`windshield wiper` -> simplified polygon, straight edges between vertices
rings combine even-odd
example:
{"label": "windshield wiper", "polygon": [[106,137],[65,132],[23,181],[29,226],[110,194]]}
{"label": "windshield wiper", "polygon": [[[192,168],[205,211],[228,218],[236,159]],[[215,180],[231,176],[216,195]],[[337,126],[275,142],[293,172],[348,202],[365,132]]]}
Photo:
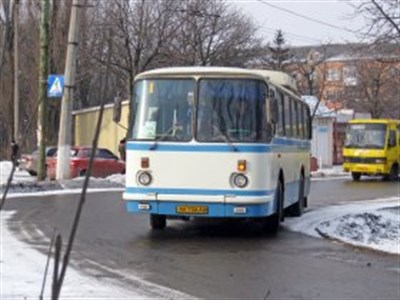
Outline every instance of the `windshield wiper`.
{"label": "windshield wiper", "polygon": [[379,149],[383,148],[383,145],[371,144],[367,144],[362,146],[363,148],[372,149]]}
{"label": "windshield wiper", "polygon": [[219,136],[217,137],[221,137],[224,141],[225,142],[231,147],[234,152],[239,152],[239,150],[233,143],[227,135],[223,133],[222,132],[219,127],[218,127],[213,124],[212,125],[213,129],[214,129],[218,132]]}
{"label": "windshield wiper", "polygon": [[157,148],[158,142],[165,140],[166,138],[170,136],[170,134],[178,127],[174,124],[165,132],[161,135],[156,138],[154,143],[149,147],[149,150],[155,150]]}
{"label": "windshield wiper", "polygon": [[356,149],[362,147],[360,145],[354,144],[349,144],[345,145],[345,148],[352,148]]}

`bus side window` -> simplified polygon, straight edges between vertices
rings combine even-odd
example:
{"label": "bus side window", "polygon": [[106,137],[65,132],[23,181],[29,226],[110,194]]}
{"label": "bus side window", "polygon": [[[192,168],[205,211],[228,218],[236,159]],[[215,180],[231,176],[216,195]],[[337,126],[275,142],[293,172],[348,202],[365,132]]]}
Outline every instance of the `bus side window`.
{"label": "bus side window", "polygon": [[312,137],[312,126],[311,121],[310,112],[308,108],[309,107],[305,105],[304,108],[304,120],[305,132],[306,138],[311,139]]}
{"label": "bus side window", "polygon": [[276,100],[277,100],[279,115],[279,121],[277,127],[277,135],[280,136],[285,136],[285,125],[284,112],[284,108],[283,95],[280,91],[279,93],[278,91]]}
{"label": "bus side window", "polygon": [[300,120],[299,103],[297,101],[293,101],[294,107],[295,119],[294,121],[296,125],[295,126],[296,134],[297,138],[301,138],[300,129]]}
{"label": "bus side window", "polygon": [[293,99],[291,99],[291,110],[292,128],[292,136],[296,138],[298,137],[298,133],[297,112],[297,104],[295,100]]}
{"label": "bus side window", "polygon": [[291,137],[293,136],[292,131],[292,122],[291,111],[291,107],[290,102],[291,104],[290,98],[287,96],[285,96],[284,99],[284,106],[285,124],[286,125],[285,132],[287,137]]}
{"label": "bus side window", "polygon": [[299,125],[300,135],[302,139],[305,139],[306,137],[305,129],[304,122],[305,124],[304,117],[305,119],[303,105],[301,104],[300,103],[298,108],[299,118]]}

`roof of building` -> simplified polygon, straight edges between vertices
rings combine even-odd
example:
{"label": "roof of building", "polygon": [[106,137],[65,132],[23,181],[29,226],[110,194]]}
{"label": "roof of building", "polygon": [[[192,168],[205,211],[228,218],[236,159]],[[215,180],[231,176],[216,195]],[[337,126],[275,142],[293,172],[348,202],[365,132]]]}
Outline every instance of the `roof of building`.
{"label": "roof of building", "polygon": [[321,58],[326,61],[343,61],[363,59],[395,59],[400,60],[400,48],[398,44],[372,44],[350,43],[348,44],[338,44],[296,47],[290,48],[290,52],[293,56],[293,60],[305,60],[313,52],[321,53]]}
{"label": "roof of building", "polygon": [[321,102],[316,98],[318,97],[305,95],[301,97],[304,102],[310,107],[311,112],[313,112],[316,106],[318,105],[315,115],[319,117],[330,117],[334,118],[337,115],[335,110],[330,109],[325,105]]}

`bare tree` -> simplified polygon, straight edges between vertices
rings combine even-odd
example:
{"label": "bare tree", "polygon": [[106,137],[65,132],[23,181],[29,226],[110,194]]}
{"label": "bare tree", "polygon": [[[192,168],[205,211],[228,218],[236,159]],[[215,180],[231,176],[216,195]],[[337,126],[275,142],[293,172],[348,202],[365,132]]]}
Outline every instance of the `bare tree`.
{"label": "bare tree", "polygon": [[373,118],[382,118],[386,117],[399,119],[400,115],[399,101],[400,85],[400,62],[394,58],[366,58],[354,61],[353,65],[357,73],[357,84],[353,86],[347,87],[344,91],[344,98],[347,107],[352,108],[359,112],[369,112]]}
{"label": "bare tree", "polygon": [[12,135],[13,123],[13,95],[14,81],[13,76],[14,72],[13,57],[13,41],[14,7],[13,2],[6,0],[1,0],[0,15],[0,22],[1,26],[0,37],[0,97],[2,100],[0,104],[0,142],[2,146],[1,157],[2,157],[8,154],[8,145]]}
{"label": "bare tree", "polygon": [[379,43],[400,43],[400,0],[371,0],[369,1],[363,1],[353,5],[357,14],[362,14],[367,21],[366,27],[362,30],[364,36],[372,37],[374,42]]}
{"label": "bare tree", "polygon": [[[111,96],[121,92],[123,98],[132,98],[134,76],[140,72],[159,67],[185,65],[201,65],[246,66],[247,62],[258,56],[261,44],[256,35],[256,28],[250,19],[230,6],[227,1],[195,0],[180,1],[170,0],[112,0],[106,1],[84,0],[84,16],[80,29],[81,39],[77,64],[77,84],[75,109],[98,105],[102,96],[99,75],[105,65],[104,56],[104,31],[111,28],[113,33],[113,52],[110,64],[110,74],[107,88]],[[38,86],[35,79],[38,75],[39,58],[39,19],[41,7],[40,0],[20,1],[19,46],[21,52],[19,73],[20,79],[19,94],[23,104],[20,108],[21,122],[21,132],[24,137],[22,151],[32,151],[36,144],[37,100]],[[12,131],[13,117],[13,100],[12,0],[0,0],[0,92],[1,102],[0,117],[1,157],[7,155]],[[50,74],[62,74],[64,69],[68,24],[72,0],[51,0],[50,61]],[[60,104],[57,99],[51,99],[49,105],[49,132],[46,143],[50,145],[56,143],[59,120]],[[113,99],[105,99],[109,102]]]}
{"label": "bare tree", "polygon": [[323,45],[317,49],[312,49],[307,53],[306,57],[297,57],[292,59],[290,69],[292,73],[297,79],[298,88],[301,94],[306,95],[311,95],[315,96],[319,99],[321,98],[324,92],[326,80],[326,68],[325,64],[326,58],[326,50],[329,45]]}
{"label": "bare tree", "polygon": [[180,25],[177,30],[174,37],[169,43],[168,56],[170,61],[175,61],[177,65],[203,65],[244,66],[247,62],[255,56],[255,49],[259,46],[260,42],[256,37],[256,29],[252,21],[247,17],[229,6],[225,1],[195,0],[181,1],[180,16]]}

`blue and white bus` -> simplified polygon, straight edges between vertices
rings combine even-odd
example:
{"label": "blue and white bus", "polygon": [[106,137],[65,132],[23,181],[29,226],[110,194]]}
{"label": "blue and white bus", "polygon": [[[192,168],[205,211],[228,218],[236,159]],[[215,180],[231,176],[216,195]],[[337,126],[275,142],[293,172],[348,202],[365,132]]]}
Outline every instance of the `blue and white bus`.
{"label": "blue and white bus", "polygon": [[153,70],[139,74],[135,79],[134,98],[131,103],[132,115],[126,146],[126,187],[123,197],[127,212],[150,214],[150,226],[158,231],[166,227],[168,218],[206,217],[231,218],[251,218],[261,222],[266,231],[276,232],[286,212],[296,216],[301,215],[307,203],[310,181],[310,110],[296,92],[294,80],[283,72],[214,67],[182,67]]}

